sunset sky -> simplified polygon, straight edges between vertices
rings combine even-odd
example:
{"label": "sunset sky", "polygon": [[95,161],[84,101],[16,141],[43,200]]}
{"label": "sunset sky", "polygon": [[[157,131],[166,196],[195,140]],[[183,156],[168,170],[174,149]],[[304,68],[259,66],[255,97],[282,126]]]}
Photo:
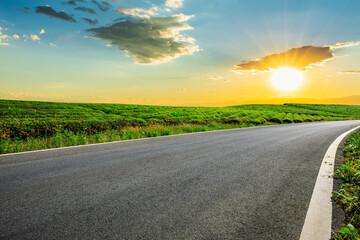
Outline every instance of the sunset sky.
{"label": "sunset sky", "polygon": [[[314,0],[310,1],[260,0],[245,1],[231,0],[155,0],[12,0],[0,2],[0,99],[40,100],[45,101],[123,103],[161,105],[224,106],[249,103],[279,103],[290,102],[360,104],[360,0]],[[296,75],[288,75],[276,84],[277,69],[289,68],[299,75],[299,83],[291,89],[281,87],[293,79]]]}

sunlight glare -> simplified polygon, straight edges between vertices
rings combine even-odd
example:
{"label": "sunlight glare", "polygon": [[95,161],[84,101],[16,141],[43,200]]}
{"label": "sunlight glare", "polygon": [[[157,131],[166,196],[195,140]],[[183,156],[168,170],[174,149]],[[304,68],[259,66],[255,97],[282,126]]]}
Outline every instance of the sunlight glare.
{"label": "sunlight glare", "polygon": [[302,72],[295,69],[287,68],[282,68],[275,70],[272,77],[272,82],[275,87],[280,90],[285,91],[289,91],[297,89],[301,84],[302,80]]}

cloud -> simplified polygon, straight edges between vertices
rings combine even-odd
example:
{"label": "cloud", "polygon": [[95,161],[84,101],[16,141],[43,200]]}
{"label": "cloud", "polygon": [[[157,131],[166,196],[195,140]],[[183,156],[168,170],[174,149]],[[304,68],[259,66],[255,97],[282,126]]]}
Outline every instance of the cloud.
{"label": "cloud", "polygon": [[66,21],[76,23],[77,21],[70,15],[69,15],[64,11],[57,12],[52,8],[50,6],[46,5],[47,6],[40,6],[36,7],[36,13],[41,14],[43,14],[53,18],[55,18]]}
{"label": "cloud", "polygon": [[15,39],[19,39],[20,38],[19,35],[15,34],[14,33],[12,37]]}
{"label": "cloud", "polygon": [[4,34],[0,34],[0,39],[5,39],[11,37],[8,35]]}
{"label": "cloud", "polygon": [[74,10],[86,12],[92,14],[96,14],[95,10],[91,9],[92,8],[82,7],[78,7],[74,8]]}
{"label": "cloud", "polygon": [[183,0],[167,0],[164,7],[160,7],[153,5],[151,8],[147,9],[137,7],[135,8],[129,8],[121,7],[116,9],[116,12],[118,12],[122,14],[134,17],[143,18],[149,18],[152,16],[157,16],[161,13],[167,12],[171,12],[173,10],[171,9],[176,9],[182,7],[183,5]]}
{"label": "cloud", "polygon": [[53,43],[49,43],[50,46],[52,47],[56,47],[58,46]]}
{"label": "cloud", "polygon": [[76,2],[72,0],[70,0],[66,2],[61,3],[64,5],[71,5],[76,6]]}
{"label": "cloud", "polygon": [[27,41],[29,38],[29,36],[25,34],[22,36],[24,40],[24,42],[28,42]]}
{"label": "cloud", "polygon": [[45,30],[43,29],[42,28],[39,34],[45,34]]}
{"label": "cloud", "polygon": [[180,14],[179,14],[168,17],[154,17],[147,19],[126,19],[108,26],[96,28],[88,29],[89,32],[93,33],[93,37],[110,42],[111,45],[116,47],[134,57],[137,63],[152,64],[167,62],[182,55],[191,55],[199,49],[194,43],[195,39],[180,34],[180,31],[192,29],[189,25],[182,23],[193,17]]}
{"label": "cloud", "polygon": [[340,48],[351,47],[355,46],[360,45],[360,41],[356,41],[358,42],[352,42],[338,43],[334,45],[330,46],[328,46],[332,49],[336,49]]}
{"label": "cloud", "polygon": [[90,25],[96,25],[98,22],[98,20],[96,19],[93,20],[88,18],[81,18],[88,23]]}
{"label": "cloud", "polygon": [[120,7],[122,8],[117,8],[116,11],[125,15],[129,15],[134,17],[145,18],[149,18],[152,16],[156,16],[160,14],[158,12],[161,10],[156,6],[153,7],[149,9],[138,8],[134,8],[130,9],[131,8],[126,8]]}
{"label": "cloud", "polygon": [[29,7],[25,7],[21,9],[16,9],[16,10],[21,12],[25,14],[30,14],[29,10],[31,9]]}
{"label": "cloud", "polygon": [[7,28],[2,28],[0,25],[0,46],[8,46],[9,44],[8,42],[4,42],[4,41],[8,41],[7,39],[11,37],[7,35],[2,33],[3,30],[7,30]]}
{"label": "cloud", "polygon": [[290,49],[282,53],[268,55],[261,59],[244,62],[235,66],[233,70],[247,71],[254,72],[256,71],[261,72],[271,71],[278,68],[287,67],[293,68],[301,70],[306,70],[310,65],[315,64],[321,64],[327,60],[333,58],[333,54],[331,51],[330,47],[323,47],[305,46],[303,47]]}
{"label": "cloud", "polygon": [[31,34],[30,38],[34,41],[40,41],[40,38],[35,34]]}
{"label": "cloud", "polygon": [[230,82],[230,80],[223,78],[225,77],[219,76],[202,76],[201,79],[214,81],[217,82]]}
{"label": "cloud", "polygon": [[338,43],[334,45],[318,46],[305,46],[291,49],[284,52],[268,55],[262,58],[248,61],[244,61],[240,64],[236,65],[231,69],[235,71],[252,72],[267,72],[272,71],[275,69],[286,67],[292,68],[304,71],[314,66],[321,66],[327,61],[334,57],[334,50],[341,48],[355,46],[360,44],[360,42],[348,42],[346,43]]}
{"label": "cloud", "polygon": [[360,74],[360,70],[350,70],[348,71],[341,71],[337,73],[344,74]]}
{"label": "cloud", "polygon": [[165,6],[166,5],[168,7],[175,9],[177,8],[181,8],[183,5],[183,0],[166,0]]}
{"label": "cloud", "polygon": [[105,12],[109,10],[111,6],[110,4],[105,1],[101,1],[101,3],[95,0],[92,0],[91,3],[92,3],[98,7],[101,11]]}

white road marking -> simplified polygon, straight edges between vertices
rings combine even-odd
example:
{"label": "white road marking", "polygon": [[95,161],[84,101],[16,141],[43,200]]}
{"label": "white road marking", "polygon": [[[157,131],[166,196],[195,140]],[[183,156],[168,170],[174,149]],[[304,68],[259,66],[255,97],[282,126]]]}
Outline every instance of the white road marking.
{"label": "white road marking", "polygon": [[341,142],[348,134],[357,129],[360,128],[360,125],[342,134],[331,144],[326,153],[323,159],[317,178],[310,203],[305,220],[303,228],[301,233],[300,240],[329,240],[331,236],[332,206],[331,198],[333,189],[333,178],[334,164],[338,147]]}

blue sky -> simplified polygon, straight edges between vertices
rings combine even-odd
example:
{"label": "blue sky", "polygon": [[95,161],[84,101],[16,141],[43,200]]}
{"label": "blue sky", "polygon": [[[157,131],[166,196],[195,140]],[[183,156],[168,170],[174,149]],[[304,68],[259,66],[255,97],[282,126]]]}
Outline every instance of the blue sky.
{"label": "blue sky", "polygon": [[[102,6],[110,8],[104,12],[91,0],[60,1],[56,0],[12,0],[0,2],[0,23],[2,35],[0,50],[0,70],[2,74],[2,95],[9,98],[62,101],[116,102],[123,103],[188,105],[225,105],[231,103],[240,103],[253,100],[282,97],[284,93],[272,89],[268,74],[229,71],[236,65],[273,54],[304,46],[319,47],[351,42],[351,46],[333,51],[335,58],[322,66],[306,72],[307,78],[303,90],[284,94],[290,97],[313,98],[328,98],[330,94],[321,94],[316,90],[326,87],[327,92],[335,92],[341,82],[345,83],[341,93],[337,93],[335,97],[342,97],[356,94],[353,88],[360,87],[357,74],[338,74],[342,71],[359,71],[359,47],[356,43],[360,40],[359,15],[360,1],[340,1],[322,0],[305,1],[263,0],[247,1],[225,0],[220,1],[190,0],[137,1],[121,0],[96,1]],[[73,10],[77,7],[83,7],[94,10],[96,14]],[[334,85],[321,85],[325,79],[333,79]],[[84,18],[98,22],[92,26]],[[60,16],[51,15],[49,8]],[[336,66],[328,67],[333,61]],[[69,21],[70,17],[77,22]]]}

